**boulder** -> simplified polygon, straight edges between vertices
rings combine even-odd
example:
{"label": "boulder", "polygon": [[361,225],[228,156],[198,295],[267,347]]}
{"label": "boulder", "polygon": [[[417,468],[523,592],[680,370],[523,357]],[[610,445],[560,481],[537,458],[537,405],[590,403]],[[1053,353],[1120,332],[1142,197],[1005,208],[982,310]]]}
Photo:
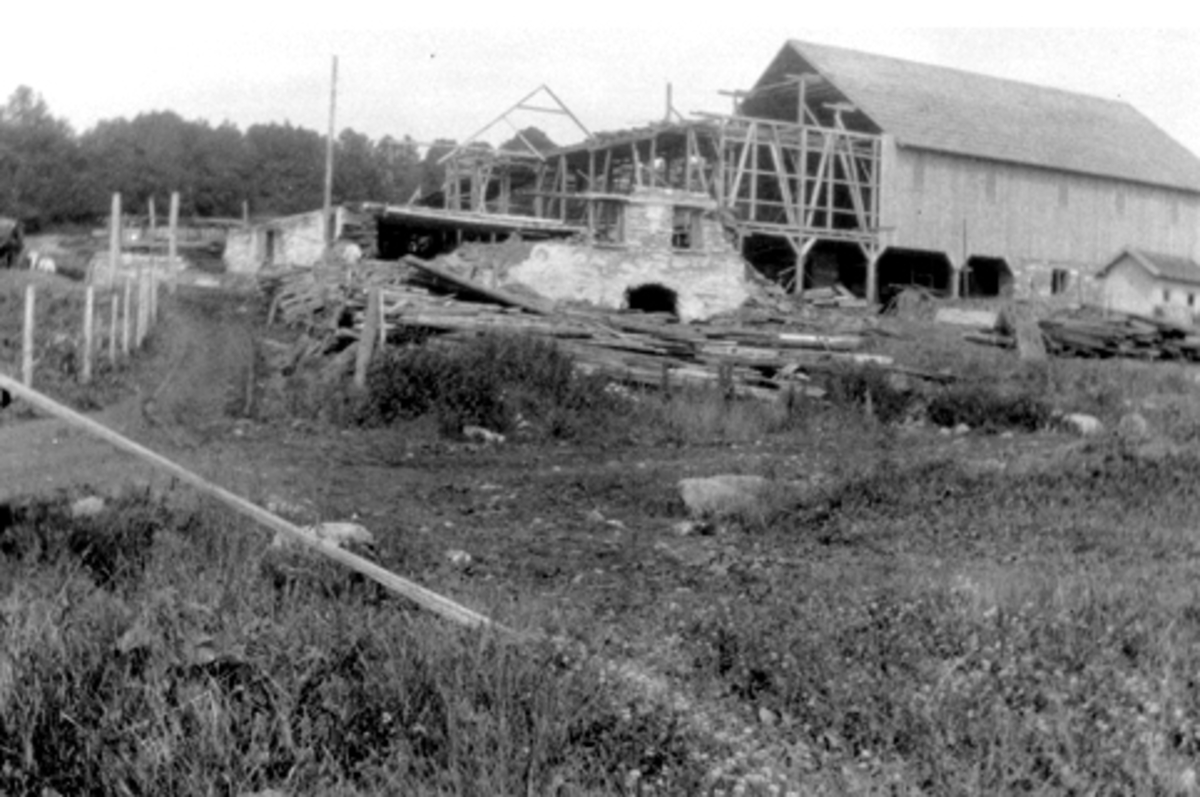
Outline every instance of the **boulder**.
{"label": "boulder", "polygon": [[88,496],[75,501],[71,504],[70,511],[71,518],[93,517],[103,512],[105,505],[104,499],[98,496]]}
{"label": "boulder", "polygon": [[682,479],[679,483],[680,494],[689,513],[694,517],[702,518],[727,516],[751,509],[758,505],[763,494],[772,483],[762,476],[725,474],[711,477]]}
{"label": "boulder", "polygon": [[1082,413],[1072,413],[1062,416],[1061,421],[1064,427],[1071,431],[1082,436],[1093,436],[1101,433],[1105,430],[1102,422],[1094,416]]}
{"label": "boulder", "polygon": [[1131,412],[1122,416],[1117,426],[1117,433],[1124,440],[1131,442],[1142,442],[1150,439],[1152,435],[1148,421],[1141,413]]}

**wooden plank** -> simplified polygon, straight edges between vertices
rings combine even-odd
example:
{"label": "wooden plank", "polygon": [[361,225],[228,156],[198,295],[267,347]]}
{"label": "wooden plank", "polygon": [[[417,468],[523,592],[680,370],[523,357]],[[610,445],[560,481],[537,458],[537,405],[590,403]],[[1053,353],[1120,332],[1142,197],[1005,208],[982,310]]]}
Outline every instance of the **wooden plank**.
{"label": "wooden plank", "polygon": [[516,296],[499,289],[489,288],[477,282],[464,277],[435,264],[412,255],[406,255],[401,259],[406,263],[458,286],[503,304],[521,308],[540,315],[547,315],[553,313],[553,303],[545,300],[540,301]]}
{"label": "wooden plank", "polygon": [[201,492],[216,499],[240,514],[273,531],[284,535],[313,551],[376,581],[386,588],[451,621],[473,628],[495,628],[506,632],[510,630],[485,616],[381,567],[373,562],[312,535],[277,515],[213,483],[159,454],[125,437],[92,419],[75,412],[0,372],[0,387],[25,400],[35,407],[84,430],[172,475]]}

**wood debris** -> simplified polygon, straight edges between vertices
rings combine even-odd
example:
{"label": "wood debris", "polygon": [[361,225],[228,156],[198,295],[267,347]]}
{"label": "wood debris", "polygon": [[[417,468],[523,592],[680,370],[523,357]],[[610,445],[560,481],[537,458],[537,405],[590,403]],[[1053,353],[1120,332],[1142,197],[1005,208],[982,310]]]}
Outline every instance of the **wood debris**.
{"label": "wood debris", "polygon": [[864,308],[869,306],[866,300],[857,296],[841,284],[817,288],[808,288],[803,293],[803,300],[811,305],[818,307],[851,308]]}
{"label": "wood debris", "polygon": [[[1163,319],[1091,308],[1061,313],[1036,322],[1045,351],[1053,355],[1095,358],[1121,357],[1148,360],[1171,360],[1200,361],[1200,334],[1193,328]],[[989,333],[973,333],[964,337],[973,342],[1016,348],[1021,341],[1010,331]]]}
{"label": "wood debris", "polygon": [[549,336],[587,372],[602,372],[627,382],[666,387],[685,384],[717,384],[733,395],[773,397],[792,389],[818,396],[822,391],[810,383],[811,375],[862,363],[941,381],[946,377],[900,368],[885,356],[862,353],[869,330],[861,321],[855,331],[832,331],[801,315],[754,307],[742,318],[725,316],[708,323],[682,324],[669,315],[606,311],[588,307],[564,307],[537,296],[520,295],[484,283],[466,261],[444,258],[434,262],[407,255],[399,261],[365,261],[356,265],[295,271],[263,278],[263,287],[272,297],[272,319],[308,330],[310,342],[297,356],[334,352],[357,340],[367,324],[368,293],[375,289],[379,296],[378,323],[370,325],[381,340],[433,334],[449,339],[468,338],[496,330]]}

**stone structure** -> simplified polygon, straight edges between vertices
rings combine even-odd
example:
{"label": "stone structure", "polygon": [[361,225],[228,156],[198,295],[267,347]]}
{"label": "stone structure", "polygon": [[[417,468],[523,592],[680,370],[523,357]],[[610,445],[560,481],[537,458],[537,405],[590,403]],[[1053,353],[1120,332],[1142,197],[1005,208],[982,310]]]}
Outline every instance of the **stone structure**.
{"label": "stone structure", "polygon": [[528,259],[509,268],[503,279],[505,284],[525,287],[549,299],[568,302],[580,302],[606,308],[672,312],[684,321],[699,320],[740,307],[754,292],[754,285],[747,277],[747,266],[715,215],[715,201],[706,194],[659,188],[638,188],[631,193],[606,197],[597,204],[604,221],[597,226],[592,241],[544,241],[532,245]]}

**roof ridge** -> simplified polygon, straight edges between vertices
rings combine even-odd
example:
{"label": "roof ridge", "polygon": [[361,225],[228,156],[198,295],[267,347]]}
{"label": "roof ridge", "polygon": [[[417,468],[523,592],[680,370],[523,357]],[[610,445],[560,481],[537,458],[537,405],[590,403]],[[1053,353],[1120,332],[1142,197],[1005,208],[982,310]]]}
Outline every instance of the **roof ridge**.
{"label": "roof ridge", "polygon": [[1087,92],[986,73],[958,67],[884,54],[837,45],[833,45],[793,38],[788,40],[788,45],[795,47],[818,47],[852,54],[858,57],[864,56],[904,64],[911,64],[927,69],[935,69],[959,74],[975,79],[980,78],[1024,87],[1046,92],[1056,92],[1075,97],[1111,104],[1124,106],[1137,111],[1137,107],[1125,99],[1114,99]]}

